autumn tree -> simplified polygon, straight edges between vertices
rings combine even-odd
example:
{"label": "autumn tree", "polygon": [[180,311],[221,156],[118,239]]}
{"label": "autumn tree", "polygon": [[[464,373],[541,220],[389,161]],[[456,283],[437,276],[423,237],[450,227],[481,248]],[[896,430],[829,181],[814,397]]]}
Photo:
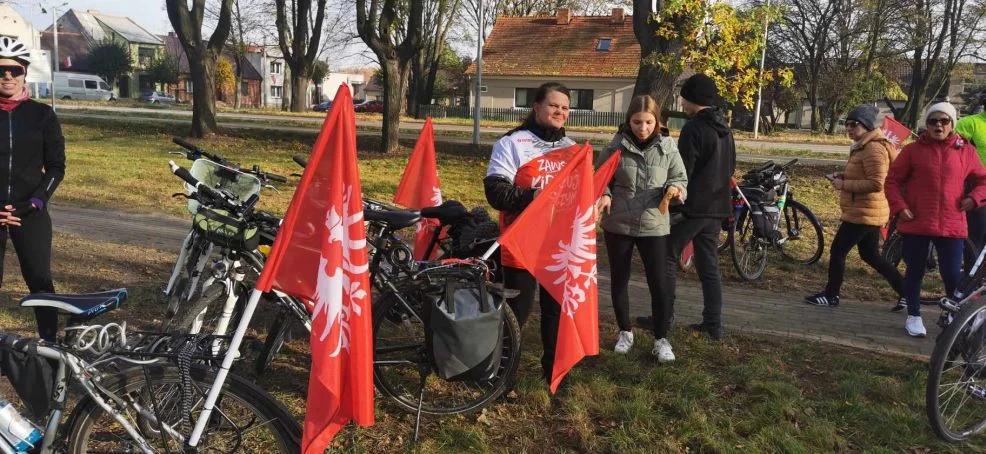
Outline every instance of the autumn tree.
{"label": "autumn tree", "polygon": [[171,24],[188,58],[190,71],[194,87],[193,96],[193,110],[191,136],[201,137],[217,131],[214,78],[216,65],[230,31],[231,21],[231,0],[220,0],[220,11],[212,34],[207,41],[203,39],[203,24],[206,0],[166,0],[165,4]]}
{"label": "autumn tree", "polygon": [[384,100],[383,129],[383,152],[395,152],[398,148],[398,135],[401,110],[405,86],[411,67],[411,60],[417,56],[423,45],[422,28],[425,0],[356,0],[357,29],[360,37],[377,57],[383,76]]}
{"label": "autumn tree", "polygon": [[434,96],[436,80],[442,57],[448,44],[448,34],[453,24],[451,18],[458,14],[461,4],[461,0],[426,0],[422,24],[422,33],[423,45],[421,50],[411,61],[411,70],[408,89],[407,104],[408,115],[417,117],[419,104],[430,104]]}
{"label": "autumn tree", "polygon": [[133,67],[133,60],[131,54],[125,45],[119,42],[111,40],[103,40],[98,43],[91,49],[87,58],[87,64],[95,73],[103,77],[110,86],[115,86],[119,77],[131,71]]}
{"label": "autumn tree", "polygon": [[230,60],[230,59],[224,56],[220,58],[216,65],[215,76],[215,87],[223,101],[227,101],[224,94],[231,90],[236,93],[237,91],[236,79],[234,65]]}
{"label": "autumn tree", "polygon": [[278,43],[284,59],[291,71],[292,94],[291,101],[291,111],[300,112],[307,110],[307,92],[313,65],[319,53],[326,10],[326,0],[308,0],[275,0],[276,10],[276,25],[278,32]]}

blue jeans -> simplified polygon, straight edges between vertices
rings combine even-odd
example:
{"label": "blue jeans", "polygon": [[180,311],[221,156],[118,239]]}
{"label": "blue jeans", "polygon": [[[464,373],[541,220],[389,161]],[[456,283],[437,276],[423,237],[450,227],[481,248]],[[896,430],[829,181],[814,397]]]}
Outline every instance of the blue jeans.
{"label": "blue jeans", "polygon": [[936,249],[938,260],[938,268],[945,286],[946,294],[951,295],[961,277],[962,258],[965,240],[961,238],[951,238],[910,235],[904,234],[902,238],[902,256],[906,265],[905,282],[905,295],[907,302],[908,315],[915,316],[920,316],[920,295],[923,278],[926,270],[929,245],[933,243]]}

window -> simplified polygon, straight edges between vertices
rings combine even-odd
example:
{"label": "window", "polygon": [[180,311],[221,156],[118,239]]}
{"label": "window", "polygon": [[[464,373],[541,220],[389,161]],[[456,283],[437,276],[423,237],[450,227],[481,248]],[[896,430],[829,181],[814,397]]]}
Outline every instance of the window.
{"label": "window", "polygon": [[156,55],[155,48],[141,47],[138,50],[138,65],[141,67],[148,67],[152,65]]}
{"label": "window", "polygon": [[593,110],[593,101],[594,97],[593,90],[577,89],[572,89],[570,92],[570,109]]}
{"label": "window", "polygon": [[537,88],[516,88],[515,93],[514,108],[529,108],[533,106],[534,100],[536,94]]}
{"label": "window", "polygon": [[249,86],[248,82],[244,81],[241,81],[241,95],[246,96],[250,94],[249,90]]}
{"label": "window", "polygon": [[100,89],[108,91],[110,90],[110,87],[104,82],[99,82],[99,84],[98,84]]}
{"label": "window", "polygon": [[282,97],[282,86],[271,86],[270,96],[273,98],[278,98]]}
{"label": "window", "polygon": [[83,80],[79,79],[69,79],[68,82],[69,87],[74,88],[84,88],[84,84]]}
{"label": "window", "polygon": [[193,93],[193,81],[189,79],[185,79],[185,89],[186,93]]}
{"label": "window", "polygon": [[597,51],[608,51],[611,49],[612,39],[610,38],[600,38],[597,45]]}
{"label": "window", "polygon": [[275,74],[280,74],[282,70],[282,62],[273,61],[271,62],[270,63],[270,73]]}
{"label": "window", "polygon": [[86,80],[85,83],[85,88],[88,89],[97,89],[97,82],[92,80]]}

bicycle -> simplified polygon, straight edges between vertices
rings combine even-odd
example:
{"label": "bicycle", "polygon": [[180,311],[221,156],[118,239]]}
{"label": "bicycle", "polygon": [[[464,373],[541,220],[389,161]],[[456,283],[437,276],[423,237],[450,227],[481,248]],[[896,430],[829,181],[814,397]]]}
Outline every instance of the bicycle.
{"label": "bicycle", "polygon": [[[118,308],[126,300],[126,289],[79,295],[57,294],[34,294],[21,300],[20,307],[52,307],[70,318],[61,341],[52,343],[36,339],[25,339],[9,333],[0,333],[0,347],[7,361],[34,361],[49,372],[11,378],[19,395],[27,395],[22,390],[50,386],[52,392],[42,395],[46,400],[30,399],[35,419],[42,419],[43,439],[33,452],[49,453],[56,452],[188,452],[190,428],[215,378],[214,372],[197,363],[214,361],[220,357],[212,352],[213,337],[177,336],[161,333],[127,333],[125,324],[90,325],[96,317]],[[271,396],[247,380],[232,374],[227,376],[210,417],[195,449],[222,452],[299,452],[301,429],[289,411]],[[68,418],[63,421],[63,412],[69,405]]]}
{"label": "bicycle", "polygon": [[934,432],[942,439],[952,442],[959,442],[986,431],[986,297],[986,270],[984,266],[985,250],[979,252],[974,262],[952,294],[940,299],[938,304],[941,309],[938,325],[944,329],[938,337],[930,360],[928,381],[926,389],[926,412]]}
{"label": "bicycle", "polygon": [[[276,189],[270,182],[282,183],[287,181],[286,177],[262,171],[256,164],[251,170],[242,169],[239,165],[217,155],[211,154],[180,138],[174,137],[172,141],[186,149],[186,152],[172,152],[184,156],[193,163],[189,173],[200,181],[224,195],[227,200],[245,204],[251,197],[258,196],[262,188]],[[193,226],[184,240],[174,267],[164,291],[168,298],[166,313],[166,320],[171,320],[178,313],[180,305],[192,301],[200,295],[205,286],[200,286],[199,282],[214,250],[214,244],[201,236]],[[186,187],[186,194],[179,194],[188,198],[188,210],[193,216],[200,212],[200,202],[193,197],[188,197],[193,193],[191,187]]]}
{"label": "bicycle", "polygon": [[811,265],[820,260],[824,247],[823,231],[819,221],[809,208],[796,200],[787,172],[798,160],[794,159],[783,165],[779,166],[770,161],[746,173],[734,188],[734,219],[727,240],[734,266],[742,279],[749,281],[757,280],[762,276],[767,264],[767,251],[771,248],[777,249],[782,256],[802,265]]}

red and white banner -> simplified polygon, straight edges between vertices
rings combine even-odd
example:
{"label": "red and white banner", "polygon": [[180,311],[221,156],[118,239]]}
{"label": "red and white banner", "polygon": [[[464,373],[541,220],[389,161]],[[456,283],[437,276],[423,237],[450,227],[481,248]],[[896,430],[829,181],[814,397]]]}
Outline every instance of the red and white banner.
{"label": "red and white banner", "polygon": [[[442,205],[442,192],[437,170],[436,155],[432,119],[428,117],[422,129],[415,147],[408,162],[394,198],[394,202],[405,207],[419,210],[423,208]],[[417,225],[416,237],[414,247],[414,259],[419,260],[425,260],[424,254],[435,231],[441,225],[437,219],[426,219],[422,218]],[[438,251],[437,246],[426,259],[434,259]]]}
{"label": "red and white banner", "polygon": [[368,269],[368,258],[356,148],[355,118],[351,94],[344,83],[336,95],[333,106],[323,125],[300,183],[289,206],[271,253],[258,281],[257,288],[265,292],[275,289],[297,297],[314,301],[311,340],[312,358],[302,448],[305,454],[323,453],[335,434],[350,420],[362,426],[372,425],[374,416],[373,359],[370,287]]}
{"label": "red and white banner", "polygon": [[599,346],[595,202],[598,197],[594,182],[591,147],[586,145],[576,153],[563,169],[556,173],[530,205],[525,209],[499,238],[500,245],[512,254],[516,262],[531,273],[562,307],[550,389],[555,392],[563,377],[584,356],[598,354]]}
{"label": "red and white banner", "polygon": [[899,150],[911,134],[911,130],[904,125],[892,118],[886,117],[881,128],[885,137],[895,145]]}

